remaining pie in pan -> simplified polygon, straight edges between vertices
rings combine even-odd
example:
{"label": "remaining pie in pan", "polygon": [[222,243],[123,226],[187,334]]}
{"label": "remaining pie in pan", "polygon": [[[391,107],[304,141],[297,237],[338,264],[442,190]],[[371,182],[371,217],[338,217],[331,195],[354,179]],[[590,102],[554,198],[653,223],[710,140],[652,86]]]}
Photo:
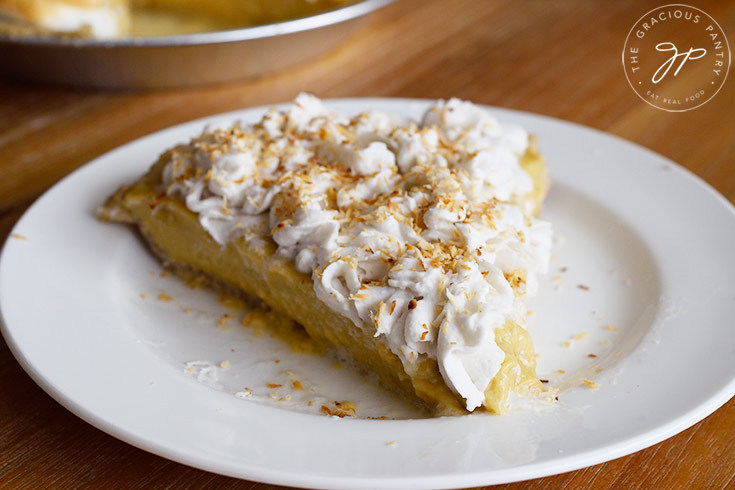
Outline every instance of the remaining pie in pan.
{"label": "remaining pie in pan", "polygon": [[215,287],[257,297],[273,309],[299,322],[314,341],[378,378],[382,384],[437,415],[466,413],[480,407],[502,414],[511,394],[540,394],[544,390],[535,373],[535,356],[531,340],[523,326],[527,312],[524,300],[536,290],[536,276],[548,268],[552,234],[550,224],[535,218],[549,185],[546,168],[533,140],[522,128],[499,124],[485,109],[459,100],[439,101],[428,110],[420,122],[399,123],[384,113],[366,112],[350,119],[332,112],[315,96],[301,94],[287,111],[269,110],[258,123],[209,128],[187,143],[168,150],[138,182],[117,191],[100,209],[100,219],[135,224],[162,262],[182,275],[204,277]]}
{"label": "remaining pie in pan", "polygon": [[0,34],[42,35],[59,34],[81,37],[109,38],[123,36],[129,31],[130,15],[127,0],[0,0]]}
{"label": "remaining pie in pan", "polygon": [[241,28],[249,26],[271,23],[308,16],[350,4],[356,0],[0,0],[0,34],[23,35],[46,35],[100,38],[116,38],[128,36],[143,36],[172,35]]}

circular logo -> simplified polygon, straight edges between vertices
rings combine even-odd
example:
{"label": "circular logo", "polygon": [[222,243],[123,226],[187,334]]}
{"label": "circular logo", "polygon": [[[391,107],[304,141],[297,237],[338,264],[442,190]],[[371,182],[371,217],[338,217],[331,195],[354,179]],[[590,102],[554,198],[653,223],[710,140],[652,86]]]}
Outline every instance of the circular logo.
{"label": "circular logo", "polygon": [[684,4],[673,4],[659,7],[648,12],[637,21],[628,34],[622,54],[622,61],[626,77],[630,85],[639,97],[652,106],[671,112],[682,112],[699,107],[714,97],[726,80],[730,65],[730,51],[728,42],[723,31],[717,22],[702,10]]}

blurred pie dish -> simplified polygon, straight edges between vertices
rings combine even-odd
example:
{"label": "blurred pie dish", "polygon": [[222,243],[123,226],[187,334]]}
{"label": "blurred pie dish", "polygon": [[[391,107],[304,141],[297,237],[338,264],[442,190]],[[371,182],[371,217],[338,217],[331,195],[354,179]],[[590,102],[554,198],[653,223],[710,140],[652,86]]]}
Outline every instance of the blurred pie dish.
{"label": "blurred pie dish", "polygon": [[535,293],[537,274],[547,271],[552,238],[551,225],[535,218],[548,188],[547,170],[533,139],[520,127],[499,124],[485,109],[457,99],[436,102],[419,121],[400,122],[384,113],[368,112],[349,118],[333,113],[316,97],[302,93],[288,110],[269,110],[258,123],[206,128],[202,134],[165,152],[142,179],[117,191],[99,210],[101,220],[134,224],[163,262],[182,276],[204,278],[215,288],[258,298],[274,310],[297,321],[316,342],[434,415],[462,414],[481,408],[497,413],[505,412],[513,395],[538,396],[545,392],[535,373],[535,356],[530,336],[524,328],[527,297]]}
{"label": "blurred pie dish", "polygon": [[351,3],[356,0],[0,0],[0,34],[21,35],[48,35],[106,39],[133,36],[171,35],[232,29],[281,21],[311,15]]}

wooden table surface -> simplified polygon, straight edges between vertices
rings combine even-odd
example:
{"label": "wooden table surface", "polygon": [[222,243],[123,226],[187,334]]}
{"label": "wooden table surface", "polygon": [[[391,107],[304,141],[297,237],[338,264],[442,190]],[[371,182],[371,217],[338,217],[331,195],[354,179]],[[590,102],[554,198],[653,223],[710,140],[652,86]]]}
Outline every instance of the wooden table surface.
{"label": "wooden table surface", "polygon": [[[401,0],[371,17],[355,37],[324,58],[279,73],[230,85],[146,93],[114,93],[56,88],[0,80],[0,237],[5,237],[24,210],[45,190],[75,168],[117,146],[158,129],[209,114],[292,99],[298,91],[307,90],[323,97],[364,96],[397,96],[429,98],[456,96],[478,102],[548,115],[584,124],[631,140],[680,163],[711,184],[730,201],[735,202],[735,80],[731,77],[716,97],[703,107],[684,113],[669,113],[647,106],[628,86],[619,60],[628,30],[643,13],[667,2],[627,1]],[[0,345],[0,486],[26,488],[53,486],[106,488],[197,487],[272,489],[276,487],[219,476],[175,463],[125,444],[78,419],[49,397],[26,375],[2,341]],[[547,478],[500,486],[507,489],[584,488],[735,488],[735,400],[731,400],[711,416],[673,438],[632,455],[589,468]],[[711,0],[693,3],[713,16],[735,42],[735,2]]]}

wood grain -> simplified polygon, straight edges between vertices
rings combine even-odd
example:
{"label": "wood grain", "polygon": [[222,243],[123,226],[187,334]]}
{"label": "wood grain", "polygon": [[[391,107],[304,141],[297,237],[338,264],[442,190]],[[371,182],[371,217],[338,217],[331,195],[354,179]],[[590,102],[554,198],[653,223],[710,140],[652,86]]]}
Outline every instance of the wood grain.
{"label": "wood grain", "polygon": [[[86,91],[0,81],[0,237],[5,237],[26,207],[46,189],[74,169],[110,149],[155,130],[213,113],[288,100],[303,89],[323,97],[388,96],[433,98],[457,96],[478,102],[549,115],[591,126],[639,143],[689,168],[735,203],[735,90],[731,77],[714,100],[698,109],[677,115],[661,111],[644,104],[627,85],[620,62],[620,52],[629,29],[643,13],[666,2],[622,1],[401,0],[373,16],[353,39],[322,59],[266,77],[229,85],[146,93]],[[90,426],[62,408],[31,381],[2,342],[0,352],[0,486],[14,488],[69,487],[80,488],[148,488],[197,487],[271,489],[278,487],[232,479],[183,466],[127,445]],[[735,488],[735,400],[730,401],[708,418],[671,439],[624,458],[577,471],[546,478],[500,486],[504,489],[564,489]],[[692,2],[715,18],[735,42],[735,3],[712,0]]]}

